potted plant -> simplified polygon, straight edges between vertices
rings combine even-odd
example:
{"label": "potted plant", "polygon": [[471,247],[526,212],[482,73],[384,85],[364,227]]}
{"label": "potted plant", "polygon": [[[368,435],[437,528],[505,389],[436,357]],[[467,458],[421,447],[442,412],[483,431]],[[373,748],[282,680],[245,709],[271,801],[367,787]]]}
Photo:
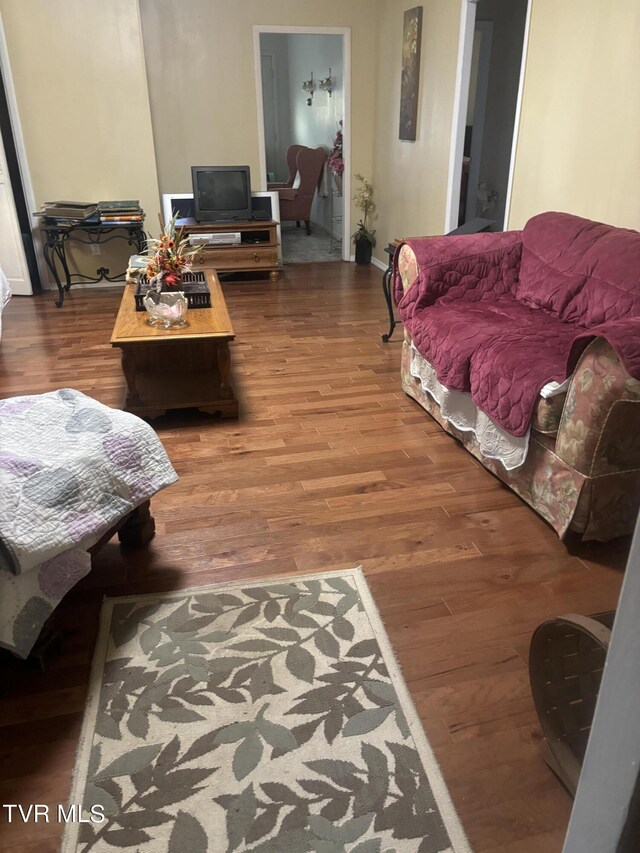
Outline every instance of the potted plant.
{"label": "potted plant", "polygon": [[343,135],[342,131],[343,121],[339,120],[339,129],[333,141],[333,146],[328,158],[327,165],[333,172],[335,184],[341,196],[342,195],[343,185],[344,159],[343,161]]}
{"label": "potted plant", "polygon": [[369,221],[377,208],[373,199],[373,186],[361,175],[356,173],[355,179],[361,184],[353,197],[356,207],[363,211],[362,219],[358,223],[358,228],[352,236],[355,246],[355,260],[357,264],[370,264],[372,255],[372,250],[376,243],[375,232],[369,226]]}

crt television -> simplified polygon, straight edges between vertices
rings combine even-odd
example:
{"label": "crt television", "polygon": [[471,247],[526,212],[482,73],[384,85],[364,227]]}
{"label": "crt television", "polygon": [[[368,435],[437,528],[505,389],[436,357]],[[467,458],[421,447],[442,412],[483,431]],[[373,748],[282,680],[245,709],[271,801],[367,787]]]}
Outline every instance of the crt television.
{"label": "crt television", "polygon": [[251,219],[251,187],[249,166],[223,166],[211,167],[191,166],[195,213],[196,222],[215,222],[246,221]]}

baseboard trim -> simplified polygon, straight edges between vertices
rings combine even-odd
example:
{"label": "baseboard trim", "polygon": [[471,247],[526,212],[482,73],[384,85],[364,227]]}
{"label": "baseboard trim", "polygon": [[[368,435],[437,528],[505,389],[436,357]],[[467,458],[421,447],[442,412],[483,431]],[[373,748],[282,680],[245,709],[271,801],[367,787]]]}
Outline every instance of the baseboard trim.
{"label": "baseboard trim", "polygon": [[[371,264],[382,271],[386,271],[388,267],[381,261],[374,257],[371,258]],[[355,254],[350,254],[349,261],[353,263],[355,262]]]}

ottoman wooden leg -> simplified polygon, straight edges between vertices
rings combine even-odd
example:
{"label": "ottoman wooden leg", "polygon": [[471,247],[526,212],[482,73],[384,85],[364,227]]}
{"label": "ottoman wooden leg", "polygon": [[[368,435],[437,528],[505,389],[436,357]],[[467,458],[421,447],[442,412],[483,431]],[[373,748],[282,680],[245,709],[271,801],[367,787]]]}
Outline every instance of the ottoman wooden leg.
{"label": "ottoman wooden leg", "polygon": [[118,536],[122,545],[129,547],[137,547],[145,545],[152,539],[155,534],[155,522],[150,512],[150,502],[147,501],[138,507],[130,514],[125,523],[118,531]]}

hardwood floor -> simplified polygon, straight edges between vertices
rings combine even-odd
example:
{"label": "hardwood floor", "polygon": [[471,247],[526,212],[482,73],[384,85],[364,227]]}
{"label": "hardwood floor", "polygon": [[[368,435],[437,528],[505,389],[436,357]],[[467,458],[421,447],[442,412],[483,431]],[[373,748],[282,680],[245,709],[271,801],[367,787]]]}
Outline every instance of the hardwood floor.
{"label": "hardwood floor", "polygon": [[[5,657],[0,663],[0,803],[65,803],[68,795],[102,596],[200,585],[212,582],[362,565],[463,824],[475,853],[551,853],[560,852],[572,802],[539,756],[540,733],[528,686],[527,654],[532,631],[540,621],[569,611],[591,613],[615,607],[629,541],[598,545],[566,544],[530,509],[488,473],[400,389],[400,333],[385,346],[379,336],[386,328],[379,270],[338,263],[290,266],[280,282],[226,284],[224,289],[238,339],[232,345],[232,367],[241,413],[238,421],[219,421],[189,413],[154,422],[181,480],[151,501],[158,534],[147,549],[127,553],[111,542],[96,558],[94,571],[71,592],[56,613],[65,636],[64,651],[43,674]],[[120,406],[125,389],[117,351],[110,349],[109,338],[120,297],[119,289],[72,291],[61,310],[54,308],[52,294],[12,300],[4,314],[0,361],[0,397],[72,386],[112,406]],[[63,826],[55,823],[5,823],[0,824],[0,848],[10,853],[49,853],[56,850]]]}

